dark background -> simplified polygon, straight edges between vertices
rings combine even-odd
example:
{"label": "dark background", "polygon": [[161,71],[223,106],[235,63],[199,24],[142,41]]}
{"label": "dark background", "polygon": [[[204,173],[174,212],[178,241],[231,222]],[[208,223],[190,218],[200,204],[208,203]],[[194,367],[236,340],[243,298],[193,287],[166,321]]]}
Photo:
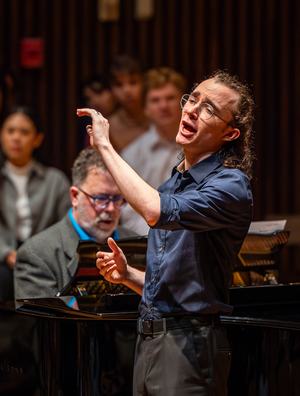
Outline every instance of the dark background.
{"label": "dark background", "polygon": [[[44,162],[64,170],[69,177],[72,164],[78,152],[76,109],[79,105],[78,90],[80,83],[86,78],[97,73],[106,73],[114,56],[119,53],[127,53],[139,59],[145,69],[158,66],[170,66],[185,74],[190,87],[216,69],[226,69],[249,83],[253,91],[256,104],[256,151],[255,172],[252,182],[255,204],[255,220],[274,219],[288,219],[287,228],[291,230],[290,242],[282,251],[281,275],[284,281],[300,280],[300,149],[300,133],[298,129],[300,110],[300,0],[154,0],[154,14],[152,18],[140,21],[135,18],[135,0],[120,0],[120,16],[117,22],[101,22],[98,18],[98,0],[0,0],[0,63],[14,73],[22,88],[22,98],[30,105],[37,106],[41,114],[46,138],[41,149]],[[41,37],[44,41],[44,62],[42,68],[28,69],[20,65],[20,41],[28,37]]]}

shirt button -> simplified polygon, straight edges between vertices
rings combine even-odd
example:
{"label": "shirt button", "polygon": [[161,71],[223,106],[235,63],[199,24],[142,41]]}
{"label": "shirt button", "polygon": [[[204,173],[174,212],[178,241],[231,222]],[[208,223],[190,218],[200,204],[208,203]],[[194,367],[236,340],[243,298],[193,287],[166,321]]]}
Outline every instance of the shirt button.
{"label": "shirt button", "polygon": [[148,312],[149,313],[151,313],[151,309],[149,307]]}
{"label": "shirt button", "polygon": [[154,276],[152,279],[152,282],[156,281],[155,280]]}
{"label": "shirt button", "polygon": [[176,191],[180,192],[183,190],[179,189]]}
{"label": "shirt button", "polygon": [[160,253],[163,249],[163,247],[160,247],[159,249]]}

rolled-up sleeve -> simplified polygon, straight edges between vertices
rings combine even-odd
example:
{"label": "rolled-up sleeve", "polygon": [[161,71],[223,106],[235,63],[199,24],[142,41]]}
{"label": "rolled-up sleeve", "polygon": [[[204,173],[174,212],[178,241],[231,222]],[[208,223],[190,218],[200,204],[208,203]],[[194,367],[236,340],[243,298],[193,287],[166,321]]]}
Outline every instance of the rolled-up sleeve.
{"label": "rolled-up sleeve", "polygon": [[160,192],[161,204],[161,214],[159,220],[152,228],[175,230],[185,229],[194,232],[198,232],[227,227],[236,222],[249,208],[252,204],[252,195],[249,180],[246,175],[236,169],[225,169],[208,180],[201,183],[194,189],[188,188],[180,192],[175,191],[171,194],[165,194]]}

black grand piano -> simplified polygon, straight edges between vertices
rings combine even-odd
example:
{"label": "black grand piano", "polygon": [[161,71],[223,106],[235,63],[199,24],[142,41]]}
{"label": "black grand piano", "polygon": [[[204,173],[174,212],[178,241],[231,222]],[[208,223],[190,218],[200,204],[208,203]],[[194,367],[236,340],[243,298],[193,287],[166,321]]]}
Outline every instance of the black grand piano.
{"label": "black grand piano", "polygon": [[[95,267],[95,253],[99,248],[106,249],[108,245],[83,241],[78,244],[79,265],[77,272],[69,284],[55,297],[19,300],[16,308],[14,302],[1,303],[0,310],[0,395],[57,396],[73,395],[77,396],[132,395],[132,378],[136,332],[137,309],[140,297],[123,286],[110,284],[102,279]],[[230,301],[234,308],[232,315],[220,318],[226,328],[233,353],[232,365],[228,383],[228,396],[295,396],[300,394],[300,284],[279,284],[276,275],[280,250],[288,240],[289,232],[282,230],[265,233],[249,233],[240,252],[240,263],[233,273],[233,284],[230,290]],[[131,265],[144,270],[147,237],[138,237],[118,241]],[[249,285],[250,272],[258,274],[261,285]]]}

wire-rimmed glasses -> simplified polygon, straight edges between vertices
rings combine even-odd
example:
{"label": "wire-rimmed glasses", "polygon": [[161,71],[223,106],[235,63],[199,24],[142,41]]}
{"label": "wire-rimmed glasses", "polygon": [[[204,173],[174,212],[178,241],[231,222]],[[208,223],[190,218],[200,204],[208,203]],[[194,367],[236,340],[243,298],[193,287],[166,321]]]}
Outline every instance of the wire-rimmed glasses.
{"label": "wire-rimmed glasses", "polygon": [[232,123],[226,121],[219,116],[215,113],[213,108],[210,104],[203,102],[202,103],[198,102],[194,96],[189,94],[184,94],[180,100],[180,104],[182,109],[188,111],[197,104],[199,106],[198,110],[200,118],[204,121],[208,120],[214,115],[220,119],[220,120],[233,127]]}

